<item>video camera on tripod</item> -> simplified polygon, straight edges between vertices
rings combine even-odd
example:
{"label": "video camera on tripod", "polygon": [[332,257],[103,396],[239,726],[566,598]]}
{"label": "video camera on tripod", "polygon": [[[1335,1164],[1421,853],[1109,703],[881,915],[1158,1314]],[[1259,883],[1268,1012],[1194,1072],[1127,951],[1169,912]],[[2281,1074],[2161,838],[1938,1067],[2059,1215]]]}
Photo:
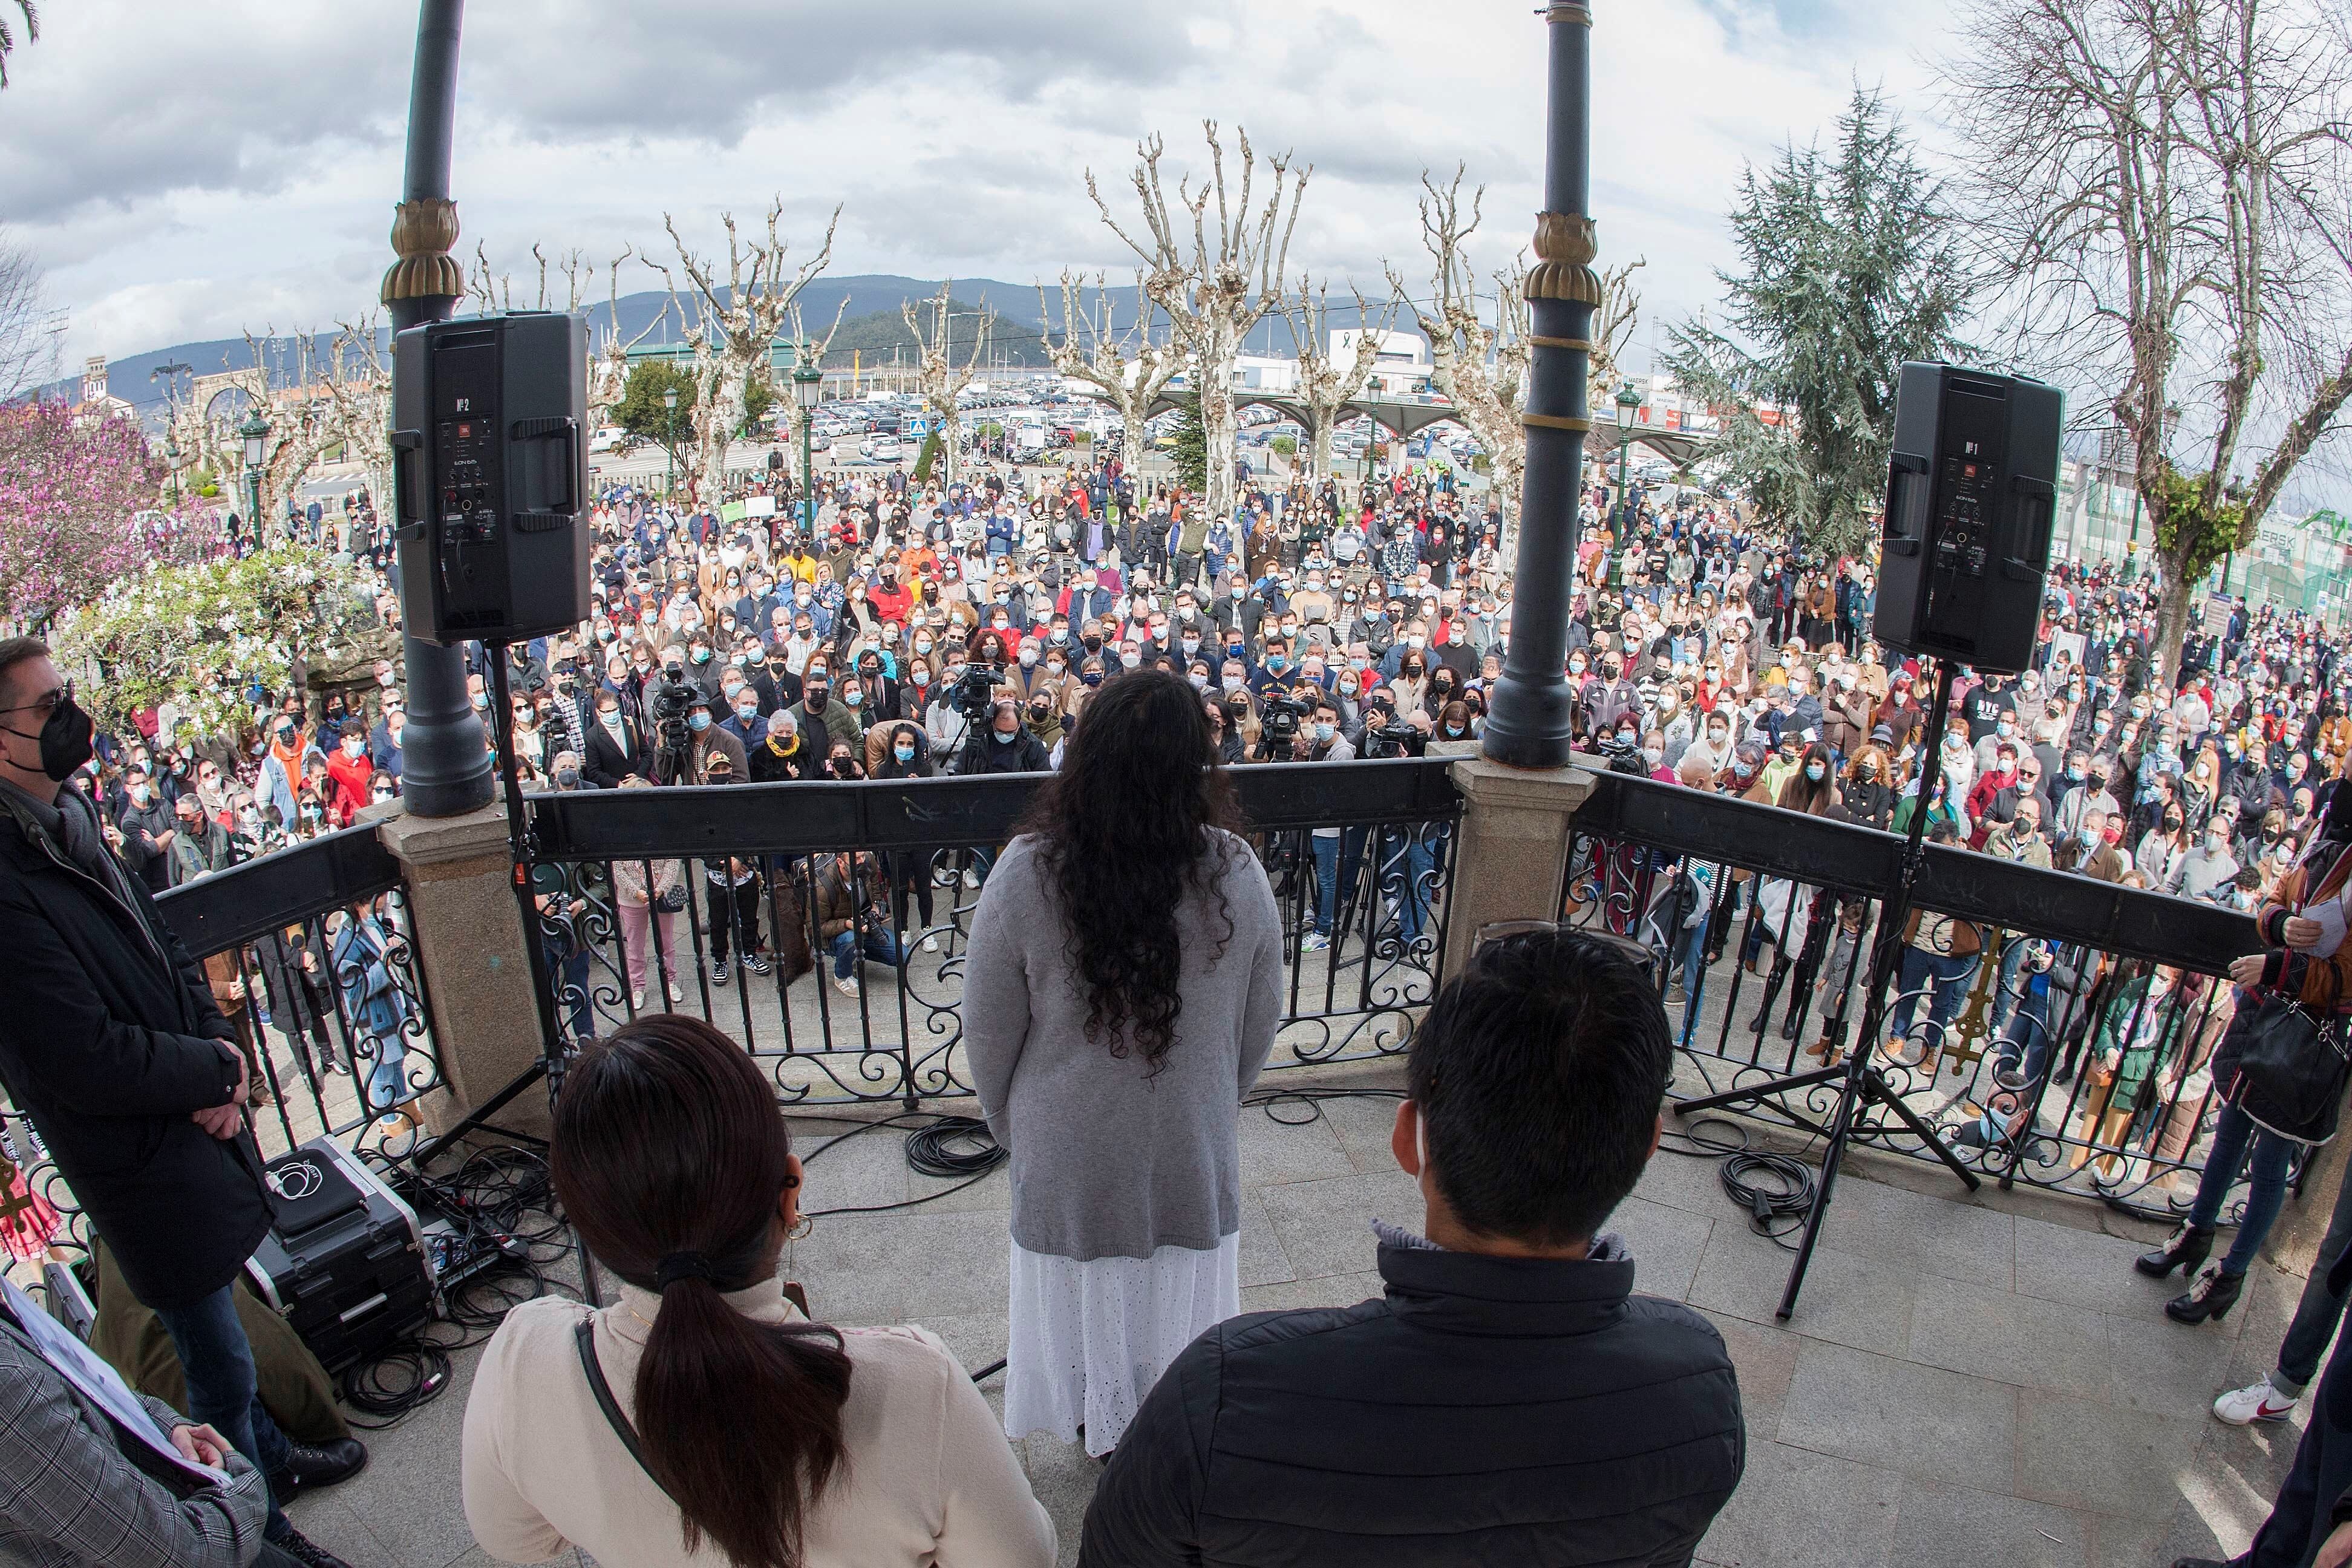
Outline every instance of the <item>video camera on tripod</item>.
{"label": "video camera on tripod", "polygon": [[950,697],[950,701],[974,729],[982,728],[991,717],[994,692],[998,682],[998,674],[992,666],[982,663],[969,664]]}
{"label": "video camera on tripod", "polygon": [[647,712],[656,742],[656,782],[667,786],[689,774],[692,743],[687,718],[697,689],[687,680],[682,665],[675,660],[665,663],[660,679],[646,694]]}
{"label": "video camera on tripod", "polygon": [[1262,741],[1268,751],[1293,747],[1299,731],[1300,723],[1312,710],[1304,701],[1277,693],[1269,692],[1262,699],[1260,717]]}

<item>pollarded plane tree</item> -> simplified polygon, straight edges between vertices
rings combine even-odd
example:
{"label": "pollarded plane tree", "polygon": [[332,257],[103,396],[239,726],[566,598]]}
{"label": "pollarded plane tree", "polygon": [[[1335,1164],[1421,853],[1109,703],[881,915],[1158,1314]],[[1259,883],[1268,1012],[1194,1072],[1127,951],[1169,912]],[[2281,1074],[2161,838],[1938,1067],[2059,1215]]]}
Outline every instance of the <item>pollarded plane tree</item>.
{"label": "pollarded plane tree", "polygon": [[1600,272],[1603,302],[1595,310],[1590,331],[1588,407],[1597,411],[1612,405],[1622,375],[1620,358],[1638,321],[1642,296],[1630,286],[1633,272],[1645,266],[1645,258],[1637,258]]}
{"label": "pollarded plane tree", "polygon": [[1479,279],[1465,245],[1480,223],[1484,186],[1475,187],[1466,215],[1459,199],[1466,170],[1459,164],[1449,185],[1441,189],[1424,171],[1419,209],[1423,243],[1432,258],[1432,282],[1427,300],[1413,296],[1392,268],[1388,274],[1392,288],[1410,303],[1432,351],[1432,385],[1449,401],[1487,457],[1493,500],[1503,515],[1503,543],[1507,556],[1515,541],[1527,447],[1520,417],[1525,406],[1531,346],[1524,254],[1494,273],[1495,319],[1491,325],[1480,313]]}
{"label": "pollarded plane tree", "polygon": [[[625,393],[629,353],[668,320],[668,309],[657,313],[641,331],[625,338],[621,332],[618,308],[619,273],[635,254],[633,246],[626,247],[608,266],[608,319],[600,342],[592,332],[585,366],[587,426],[593,430],[607,423],[609,412]],[[565,283],[560,300],[551,286],[551,263],[541,246],[534,243],[530,252],[537,268],[536,296],[527,309],[580,313],[598,268],[575,247],[552,263]],[[516,309],[511,275],[494,272],[483,244],[478,243],[476,265],[467,278],[467,296],[483,313]]]}
{"label": "pollarded plane tree", "polygon": [[[1105,275],[1097,273],[1094,280],[1095,300],[1090,308],[1083,302],[1084,278],[1066,270],[1060,277],[1063,326],[1058,340],[1049,331],[1045,342],[1051,363],[1058,374],[1097,389],[1120,416],[1122,458],[1127,472],[1139,476],[1146,446],[1145,426],[1154,404],[1185,365],[1183,352],[1171,339],[1155,342],[1150,331],[1150,308],[1141,272],[1137,273],[1136,308],[1126,326],[1118,326]],[[1040,321],[1052,320],[1044,285],[1039,285]]]}
{"label": "pollarded plane tree", "polygon": [[913,301],[901,301],[902,318],[918,348],[917,379],[919,397],[934,416],[945,464],[945,482],[954,484],[961,472],[959,395],[973,379],[985,348],[985,331],[973,331],[970,355],[959,365],[953,356],[951,337],[952,310],[950,278],[919,312]]}
{"label": "pollarded plane tree", "polygon": [[1307,452],[1312,475],[1319,479],[1331,474],[1331,437],[1344,405],[1358,397],[1369,384],[1400,302],[1393,289],[1376,319],[1361,290],[1355,290],[1357,337],[1343,356],[1336,353],[1328,323],[1328,279],[1318,284],[1302,271],[1297,292],[1286,307],[1297,359],[1297,393],[1307,412]]}
{"label": "pollarded plane tree", "polygon": [[[803,289],[828,267],[841,208],[833,209],[818,252],[787,276],[788,241],[777,234],[784,206],[779,195],[765,214],[764,237],[745,238],[731,214],[720,215],[728,237],[727,270],[723,283],[714,264],[689,249],[667,212],[664,222],[678,253],[678,264],[695,292],[697,309],[683,335],[694,355],[696,455],[688,473],[698,482],[723,472],[726,447],[744,424],[748,389],[756,383],[772,397],[790,403],[790,389],[777,386],[772,352],[780,330],[795,317],[793,305]],[[668,269],[656,266],[667,280]]]}
{"label": "pollarded plane tree", "polygon": [[[389,466],[390,379],[378,348],[373,317],[341,325],[321,353],[315,331],[280,338],[266,328],[263,335],[245,334],[251,364],[230,373],[230,383],[244,392],[247,407],[262,411],[269,430],[263,445],[258,516],[251,521],[257,536],[268,539],[284,536],[263,526],[264,521],[284,519],[286,505],[328,450],[343,446],[370,468],[370,494],[380,507],[389,503],[380,480]],[[243,499],[242,479],[232,479],[238,492]]]}
{"label": "pollarded plane tree", "polygon": [[1160,170],[1163,144],[1157,133],[1139,144],[1139,162],[1130,177],[1144,216],[1140,240],[1113,216],[1090,169],[1086,185],[1106,226],[1141,259],[1145,297],[1167,318],[1197,390],[1207,451],[1205,507],[1211,516],[1230,516],[1234,507],[1235,411],[1232,388],[1242,344],[1254,326],[1280,306],[1289,244],[1312,165],[1293,171],[1289,153],[1268,158],[1272,189],[1262,208],[1253,205],[1256,160],[1245,132],[1237,128],[1238,190],[1231,190],[1216,121],[1202,121],[1211,156],[1211,174],[1195,191],[1191,175],[1182,176],[1171,206]]}
{"label": "pollarded plane tree", "polygon": [[[1959,47],[1942,71],[1969,167],[1985,172],[1964,187],[1986,273],[2008,289],[2010,349],[2047,375],[2082,389],[2073,403],[2081,422],[2117,425],[2136,450],[2136,487],[2146,507],[2163,577],[2155,650],[2168,676],[2177,670],[2196,584],[2231,552],[2246,548],[2302,461],[2344,425],[2352,375],[2352,56],[2341,16],[2294,0],[1973,0],[1959,16]],[[2031,71],[2001,70],[1978,52],[1997,41],[2002,59],[2033,61]]]}

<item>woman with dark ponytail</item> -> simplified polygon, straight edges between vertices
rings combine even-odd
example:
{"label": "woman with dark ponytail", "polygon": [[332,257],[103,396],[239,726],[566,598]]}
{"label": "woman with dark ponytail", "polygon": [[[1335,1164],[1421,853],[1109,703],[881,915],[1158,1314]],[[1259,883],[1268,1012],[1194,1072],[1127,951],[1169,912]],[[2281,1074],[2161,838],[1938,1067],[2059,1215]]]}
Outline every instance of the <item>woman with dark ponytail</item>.
{"label": "woman with dark ponytail", "polygon": [[1265,875],[1247,847],[1197,691],[1178,674],[1138,670],[1101,688],[991,878],[974,917],[964,982],[964,1037],[975,1089],[997,1142],[1010,1152],[1013,1195],[1005,1431],[1017,1437],[1040,1429],[1108,1454],[1160,1373],[1199,1332],[1239,1310],[1237,1107],[1267,1058],[1281,1015],[1280,918]]}
{"label": "woman with dark ponytail", "polygon": [[742,1050],[698,1018],[656,1013],[623,1026],[572,1066],[556,1112],[551,1157],[554,1191],[590,1251],[619,1281],[617,1302],[595,1313],[556,1297],[529,1301],[509,1313],[485,1352],[465,1415],[463,1476],[467,1518],[482,1547],[507,1562],[540,1562],[576,1545],[602,1563],[782,1568],[825,1564],[1046,1565],[1055,1561],[1055,1531],[969,1376],[938,1340],[919,1328],[835,1329],[809,1323],[785,1298],[776,1272],[782,1246],[798,1224],[802,1173],[772,1085]]}

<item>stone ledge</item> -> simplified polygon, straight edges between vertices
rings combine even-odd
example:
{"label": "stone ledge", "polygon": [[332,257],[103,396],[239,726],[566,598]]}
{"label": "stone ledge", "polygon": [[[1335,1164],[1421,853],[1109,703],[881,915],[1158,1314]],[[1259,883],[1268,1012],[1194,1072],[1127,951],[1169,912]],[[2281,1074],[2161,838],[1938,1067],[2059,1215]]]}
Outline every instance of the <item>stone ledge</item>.
{"label": "stone ledge", "polygon": [[495,804],[452,818],[425,818],[401,813],[381,821],[377,826],[380,841],[404,867],[420,868],[506,857],[509,848],[508,824],[503,806]]}
{"label": "stone ledge", "polygon": [[1574,812],[1591,793],[1595,783],[1591,770],[1575,764],[1551,769],[1521,769],[1475,755],[1454,756],[1448,773],[1469,805],[1486,809]]}

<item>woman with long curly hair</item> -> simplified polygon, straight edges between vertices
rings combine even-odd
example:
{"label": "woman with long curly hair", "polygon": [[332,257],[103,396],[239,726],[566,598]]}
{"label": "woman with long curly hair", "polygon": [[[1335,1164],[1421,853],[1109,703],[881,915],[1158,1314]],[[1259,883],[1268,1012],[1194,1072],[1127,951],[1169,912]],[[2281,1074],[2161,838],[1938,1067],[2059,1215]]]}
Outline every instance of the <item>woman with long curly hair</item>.
{"label": "woman with long curly hair", "polygon": [[1160,1373],[1201,1331],[1239,1311],[1237,1107],[1267,1058],[1280,1016],[1280,921],[1269,882],[1243,839],[1227,775],[1216,760],[1201,698],[1181,676],[1138,670],[1102,687],[988,881],[973,920],[964,984],[964,1038],[974,1085],[996,1141],[1010,1152],[1013,1194],[1005,1431],[1017,1437],[1040,1429],[1108,1455]]}

